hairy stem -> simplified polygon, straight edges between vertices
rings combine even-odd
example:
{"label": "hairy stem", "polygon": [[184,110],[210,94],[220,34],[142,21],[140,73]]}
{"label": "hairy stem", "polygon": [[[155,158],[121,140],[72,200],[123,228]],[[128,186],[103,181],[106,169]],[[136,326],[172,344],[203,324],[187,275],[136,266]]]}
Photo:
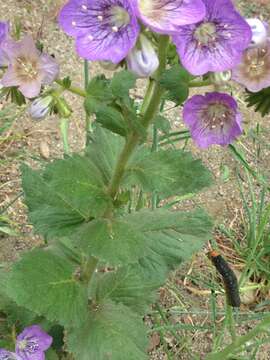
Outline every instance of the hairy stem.
{"label": "hairy stem", "polygon": [[65,88],[63,80],[59,79],[55,80],[55,82],[66,90],[74,94],[78,95],[82,97],[86,97],[86,91],[78,87],[72,86],[68,87],[70,88]]}
{"label": "hairy stem", "polygon": [[[141,110],[142,123],[146,130],[150,125],[159,109],[162,94],[162,90],[159,81],[160,77],[166,66],[166,59],[167,49],[169,42],[169,37],[165,36],[161,36],[159,43],[159,60],[160,64],[158,69],[155,75],[155,79],[150,79],[148,87]],[[126,166],[130,157],[137,145],[140,139],[140,135],[134,131],[128,138],[118,160],[113,177],[108,190],[110,196],[114,199],[119,189],[120,184],[124,174]]]}
{"label": "hairy stem", "polygon": [[85,262],[82,267],[82,271],[81,278],[84,283],[88,284],[92,277],[94,273],[98,263],[98,259],[92,256],[85,261]]}
{"label": "hairy stem", "polygon": [[[92,125],[90,117],[86,112],[85,122],[86,140],[86,146],[89,144],[90,140],[90,135],[92,131]],[[89,81],[89,62],[86,60],[84,60],[84,84],[86,92],[87,90],[87,89]]]}

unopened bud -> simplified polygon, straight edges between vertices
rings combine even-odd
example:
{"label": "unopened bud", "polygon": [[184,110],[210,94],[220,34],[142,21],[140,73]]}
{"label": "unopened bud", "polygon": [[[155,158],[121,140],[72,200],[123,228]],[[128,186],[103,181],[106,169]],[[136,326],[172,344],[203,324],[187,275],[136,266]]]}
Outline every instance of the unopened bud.
{"label": "unopened bud", "polygon": [[145,36],[141,34],[137,43],[133,49],[129,53],[126,58],[127,62],[128,69],[139,77],[142,78],[146,78],[152,75],[157,69],[159,65],[159,60],[154,48],[152,44]]}
{"label": "unopened bud", "polygon": [[226,70],[228,71],[216,72],[214,72],[210,74],[210,78],[213,84],[216,85],[223,85],[230,81],[232,75],[230,70]]}
{"label": "unopened bud", "polygon": [[266,41],[268,33],[268,28],[267,24],[260,20],[256,18],[249,18],[245,20],[249,25],[251,29],[252,33],[252,37],[251,44],[250,43],[249,47],[256,47]]}
{"label": "unopened bud", "polygon": [[34,100],[31,104],[29,108],[29,113],[32,118],[36,120],[41,120],[46,117],[49,112],[50,112],[52,103],[53,101],[53,97],[50,95],[44,97],[40,97]]}

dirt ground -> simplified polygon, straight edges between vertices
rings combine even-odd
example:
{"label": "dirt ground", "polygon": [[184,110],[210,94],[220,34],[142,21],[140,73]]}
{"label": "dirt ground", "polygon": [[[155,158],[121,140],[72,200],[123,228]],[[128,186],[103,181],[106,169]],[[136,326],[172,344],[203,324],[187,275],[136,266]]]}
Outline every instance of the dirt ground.
{"label": "dirt ground", "polygon": [[[32,121],[27,114],[19,114],[11,127],[0,140],[0,208],[4,207],[20,193],[20,165],[23,161],[31,165],[38,159],[44,162],[48,162],[57,157],[61,157],[63,152],[57,117],[52,116],[41,122]],[[59,30],[56,19],[62,0],[12,0],[0,2],[0,19],[20,22],[24,33],[28,32],[41,39],[46,51],[54,55],[60,64],[62,77],[68,76],[72,78],[74,85],[82,85],[83,62],[75,53],[72,39]],[[201,157],[206,165],[214,174],[215,184],[208,190],[196,197],[183,202],[180,206],[186,208],[196,205],[204,206],[213,217],[217,225],[223,224],[237,231],[243,219],[243,208],[236,181],[235,170],[240,166],[227,148],[213,147],[202,152],[189,142],[188,147],[196,157]],[[160,304],[165,311],[169,311],[168,321],[173,324],[181,322],[188,324],[207,324],[211,315],[209,311],[210,301],[209,289],[203,286],[203,280],[195,282],[189,279],[199,273],[214,273],[204,252],[194,257],[193,261],[171,276],[166,286],[160,290]],[[244,115],[245,134],[238,143],[250,164],[267,176],[270,168],[270,149],[269,145],[270,125],[270,115],[263,118],[244,107],[242,90],[236,86],[234,91]],[[42,240],[35,234],[27,218],[25,206],[21,197],[8,209],[8,214],[19,236],[0,236],[0,262],[16,259],[20,252],[39,244]],[[207,332],[194,331],[178,333],[183,342],[179,345],[170,333],[164,340],[169,350],[173,349],[174,359],[187,360],[193,359],[195,353],[203,355],[211,350],[212,334]],[[84,147],[84,115],[82,111],[82,101],[68,93],[67,98],[72,105],[73,111],[69,139],[72,150],[77,151]],[[262,14],[263,20],[270,21],[270,0],[234,1],[243,11],[245,16],[250,17]],[[169,359],[161,345],[161,339],[155,335],[151,340],[151,359]],[[216,238],[225,254],[235,263],[229,239],[217,232]],[[174,129],[184,128],[179,110],[168,112]],[[251,134],[257,123],[261,125],[260,142],[255,141]],[[91,77],[101,71],[98,64],[90,64]],[[259,360],[270,359],[270,351],[260,352]],[[143,90],[144,82],[139,82],[138,93]],[[239,329],[239,335],[248,329],[244,326]],[[151,325],[154,319],[149,317],[145,320]],[[197,316],[195,310],[200,310],[202,314]],[[218,301],[222,310],[223,304],[221,299]],[[248,312],[250,308],[246,307],[243,310]],[[177,312],[180,308],[182,315]],[[4,106],[0,102],[0,109]]]}

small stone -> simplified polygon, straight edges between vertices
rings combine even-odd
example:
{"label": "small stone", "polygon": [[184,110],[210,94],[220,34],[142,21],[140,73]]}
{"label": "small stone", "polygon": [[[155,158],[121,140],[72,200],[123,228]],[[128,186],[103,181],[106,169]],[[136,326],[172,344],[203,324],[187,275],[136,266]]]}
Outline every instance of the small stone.
{"label": "small stone", "polygon": [[39,148],[40,154],[42,157],[43,158],[47,160],[48,158],[49,160],[50,154],[50,149],[48,143],[45,141],[41,141],[40,144]]}

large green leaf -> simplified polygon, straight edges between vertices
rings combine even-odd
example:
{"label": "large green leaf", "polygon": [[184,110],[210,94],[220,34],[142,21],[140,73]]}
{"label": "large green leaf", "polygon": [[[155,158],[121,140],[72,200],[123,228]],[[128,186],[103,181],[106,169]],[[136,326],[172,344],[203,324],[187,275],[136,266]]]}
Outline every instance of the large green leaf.
{"label": "large green leaf", "polygon": [[178,105],[182,104],[188,97],[189,93],[189,82],[191,78],[190,74],[182,67],[178,64],[173,66],[169,69],[164,72],[160,80],[161,86],[167,90],[165,97],[166,99],[174,102]]}
{"label": "large green leaf", "polygon": [[136,79],[136,75],[126,70],[122,70],[124,71],[116,72],[111,82],[111,90],[115,97],[124,97],[129,95],[129,90],[134,87],[135,87]]}
{"label": "large green leaf", "polygon": [[43,172],[38,171],[34,171],[28,167],[23,166],[23,188],[25,192],[26,199],[26,203],[29,209],[30,219],[34,225],[36,230],[46,236],[63,236],[73,232],[76,227],[85,221],[89,221],[93,217],[100,215],[111,205],[111,201],[106,191],[102,176],[98,169],[89,159],[78,156],[75,156],[64,160],[57,160],[47,166]]}
{"label": "large green leaf", "polygon": [[156,292],[159,287],[164,283],[165,279],[159,276],[156,272],[152,272],[147,270],[139,264],[133,264],[123,267],[121,267],[113,271],[106,273],[102,273],[100,272],[96,273],[90,285],[90,296],[96,299],[97,303],[105,299],[110,299],[117,303],[121,303],[129,307],[134,311],[143,315],[147,310],[148,306],[155,301],[157,295]]}
{"label": "large green leaf", "polygon": [[87,89],[87,95],[85,101],[85,108],[87,112],[89,115],[96,112],[106,104],[110,103],[113,99],[113,95],[110,88],[110,81],[106,79],[104,75],[99,75],[95,77],[89,82]]}
{"label": "large green leaf", "polygon": [[84,320],[87,315],[87,289],[76,278],[76,267],[71,263],[66,260],[55,255],[49,250],[36,249],[24,255],[22,259],[15,264],[10,274],[7,286],[7,294],[12,299],[20,306],[22,306],[40,315],[44,316],[51,321],[56,321],[64,326],[78,325]]}
{"label": "large green leaf", "polygon": [[99,109],[96,113],[96,121],[101,124],[104,128],[108,129],[113,132],[122,136],[126,136],[128,133],[128,124],[127,122],[124,118],[121,112],[110,106],[108,106],[104,105],[103,107]]}
{"label": "large green leaf", "polygon": [[86,149],[86,156],[96,165],[103,177],[103,181],[107,184],[109,183],[113,175],[114,168],[122,150],[125,142],[123,138],[105,129],[98,125],[95,125],[95,129],[91,137],[91,141],[89,145]]}
{"label": "large green leaf", "polygon": [[212,177],[209,171],[205,168],[200,160],[195,160],[190,153],[179,150],[175,150],[169,149],[156,152],[150,152],[142,149],[127,166],[125,182],[130,185],[140,185],[144,191],[157,191],[161,197],[166,197],[174,195],[185,195],[189,193],[195,193],[205,187],[210,185]]}
{"label": "large green leaf", "polygon": [[75,234],[73,239],[80,248],[89,255],[97,257],[107,262],[112,265],[118,265],[138,262],[141,258],[155,255],[155,262],[158,254],[162,254],[161,259],[158,255],[158,261],[164,264],[166,268],[179,264],[183,260],[187,259],[190,254],[199,249],[202,245],[210,236],[211,223],[207,215],[203,211],[191,212],[172,212],[160,209],[155,211],[147,210],[143,210],[122,216],[116,216],[111,219],[100,218],[92,221],[81,227],[79,231]]}
{"label": "large green leaf", "polygon": [[145,350],[147,346],[147,337],[145,327],[143,324],[142,318],[134,313],[122,304],[117,305],[112,302],[106,302],[101,304],[97,304],[96,309],[92,310],[89,316],[82,326],[68,331],[67,340],[68,350],[74,354],[76,360],[140,360],[147,360]]}

